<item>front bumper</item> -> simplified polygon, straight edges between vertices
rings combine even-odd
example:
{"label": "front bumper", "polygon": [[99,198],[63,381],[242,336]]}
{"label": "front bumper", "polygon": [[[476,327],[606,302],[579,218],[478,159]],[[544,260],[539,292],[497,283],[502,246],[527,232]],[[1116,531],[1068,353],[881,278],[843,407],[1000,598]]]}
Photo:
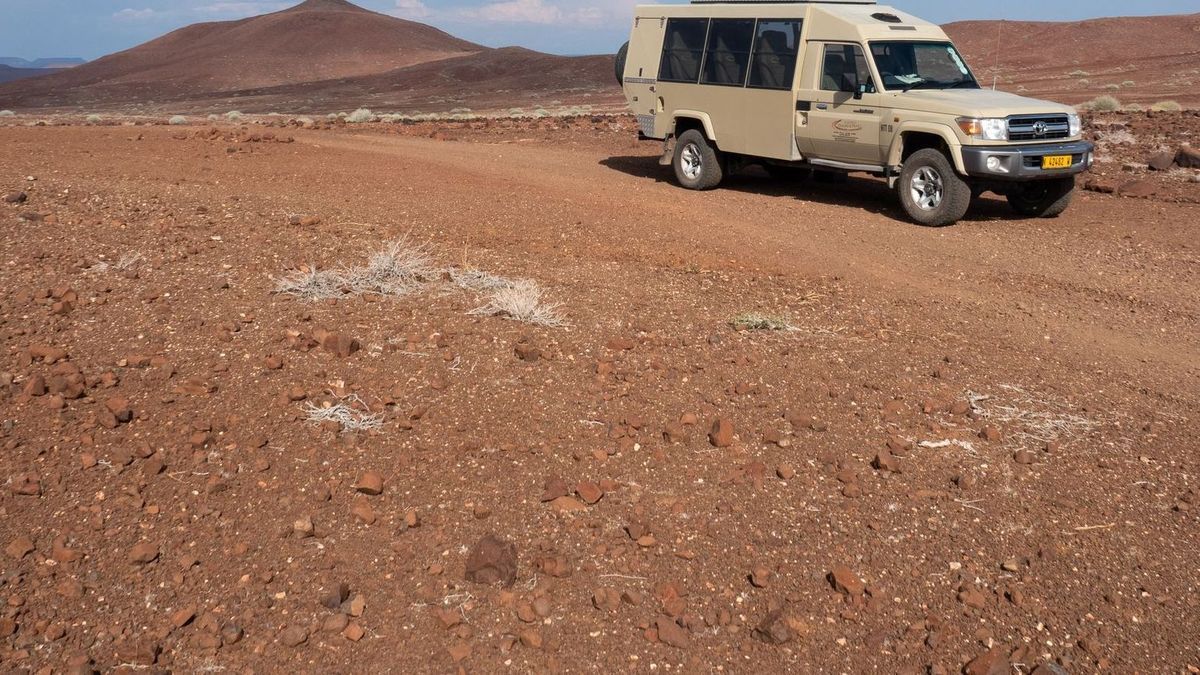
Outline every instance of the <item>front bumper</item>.
{"label": "front bumper", "polygon": [[[965,146],[961,148],[964,167],[969,176],[1002,180],[1024,181],[1045,179],[1078,174],[1089,169],[1093,161],[1094,145],[1086,141],[1030,145],[992,146]],[[1072,161],[1070,168],[1052,169],[1042,169],[1043,156],[1071,155]]]}

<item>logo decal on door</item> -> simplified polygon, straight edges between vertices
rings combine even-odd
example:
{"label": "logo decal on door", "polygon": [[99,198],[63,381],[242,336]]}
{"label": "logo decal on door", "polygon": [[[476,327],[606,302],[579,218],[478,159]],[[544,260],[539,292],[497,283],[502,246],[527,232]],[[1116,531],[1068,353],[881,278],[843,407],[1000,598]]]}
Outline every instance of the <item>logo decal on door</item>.
{"label": "logo decal on door", "polygon": [[856,132],[862,130],[862,125],[859,123],[852,120],[838,120],[834,122],[833,126],[838,130],[846,132]]}

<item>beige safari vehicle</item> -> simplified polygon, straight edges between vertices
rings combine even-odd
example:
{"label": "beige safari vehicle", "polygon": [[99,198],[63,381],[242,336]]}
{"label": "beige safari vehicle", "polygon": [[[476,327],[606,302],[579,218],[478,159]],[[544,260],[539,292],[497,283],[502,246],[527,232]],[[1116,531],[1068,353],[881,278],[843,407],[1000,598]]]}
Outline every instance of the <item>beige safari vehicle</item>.
{"label": "beige safari vehicle", "polygon": [[904,210],[917,223],[933,226],[951,225],[965,215],[973,198],[987,191],[1006,196],[1015,211],[1027,217],[1054,217],[1065,210],[1072,196],[1075,175],[1091,167],[1094,147],[1081,139],[1081,118],[1068,106],[982,88],[941,27],[895,9],[860,0],[776,2],[736,1],[637,6],[630,41],[618,52],[616,74],[639,124],[639,137],[664,141],[663,164],[672,163],[679,184],[700,191],[718,186],[726,174],[756,163],[775,175],[830,179],[861,171],[885,178],[897,192]]}

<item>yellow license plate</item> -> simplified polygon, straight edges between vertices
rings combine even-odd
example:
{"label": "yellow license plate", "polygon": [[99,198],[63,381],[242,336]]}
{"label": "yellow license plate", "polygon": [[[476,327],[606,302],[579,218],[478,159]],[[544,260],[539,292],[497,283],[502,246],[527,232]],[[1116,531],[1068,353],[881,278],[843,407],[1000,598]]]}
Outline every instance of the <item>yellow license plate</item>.
{"label": "yellow license plate", "polygon": [[1044,156],[1042,160],[1042,169],[1069,169],[1072,165],[1072,155],[1063,155],[1061,156]]}

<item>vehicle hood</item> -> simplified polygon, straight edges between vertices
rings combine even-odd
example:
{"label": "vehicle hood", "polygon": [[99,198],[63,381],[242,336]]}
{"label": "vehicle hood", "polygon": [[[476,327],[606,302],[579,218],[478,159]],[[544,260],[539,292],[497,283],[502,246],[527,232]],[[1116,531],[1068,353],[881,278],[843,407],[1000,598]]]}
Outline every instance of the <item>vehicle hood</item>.
{"label": "vehicle hood", "polygon": [[974,117],[1003,117],[1022,114],[1070,113],[1075,109],[1063,104],[1025,97],[1005,92],[986,89],[916,90],[905,93],[895,93],[894,109]]}

